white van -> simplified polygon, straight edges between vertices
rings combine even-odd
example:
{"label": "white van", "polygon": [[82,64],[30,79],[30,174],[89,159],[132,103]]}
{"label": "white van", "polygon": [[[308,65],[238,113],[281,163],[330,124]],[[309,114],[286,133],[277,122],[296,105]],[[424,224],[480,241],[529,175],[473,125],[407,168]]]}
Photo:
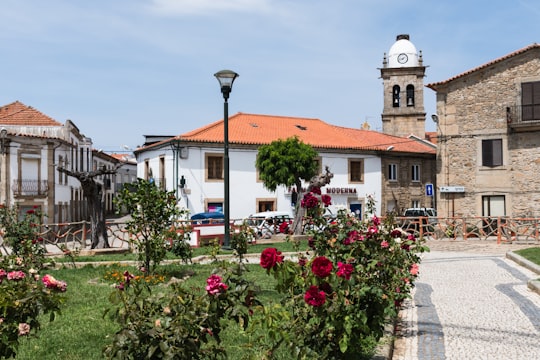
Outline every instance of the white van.
{"label": "white van", "polygon": [[269,211],[252,214],[245,221],[250,227],[254,230],[256,238],[270,238],[274,234],[278,234],[280,225],[284,222],[292,222],[293,219],[290,213],[281,211]]}

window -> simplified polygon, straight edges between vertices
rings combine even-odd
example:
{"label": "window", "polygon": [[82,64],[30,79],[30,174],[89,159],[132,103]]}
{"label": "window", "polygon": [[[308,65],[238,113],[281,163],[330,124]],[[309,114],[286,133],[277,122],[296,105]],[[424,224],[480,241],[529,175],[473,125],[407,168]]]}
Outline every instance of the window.
{"label": "window", "polygon": [[406,103],[408,107],[414,107],[415,103],[414,96],[414,86],[410,84],[406,86],[406,97],[407,103]]}
{"label": "window", "polygon": [[496,195],[494,196],[482,196],[483,210],[483,216],[506,216],[505,209],[505,195]]}
{"label": "window", "polygon": [[275,205],[276,203],[275,199],[257,199],[257,206],[258,212],[275,211]]}
{"label": "window", "polygon": [[400,105],[400,86],[398,85],[394,85],[393,88],[393,107],[399,107]]}
{"label": "window", "polygon": [[486,140],[482,140],[482,166],[490,167],[503,166],[502,147],[502,139],[488,139]]}
{"label": "window", "polygon": [[352,183],[363,183],[364,181],[364,163],[362,159],[350,159],[349,162],[349,182]]}
{"label": "window", "polygon": [[397,165],[395,164],[389,164],[388,167],[388,180],[393,181],[397,181]]}
{"label": "window", "polygon": [[540,120],[540,82],[529,82],[525,83],[522,83],[522,121]]}
{"label": "window", "polygon": [[219,154],[206,154],[206,160],[207,180],[224,180],[223,159],[223,155]]}
{"label": "window", "polygon": [[416,165],[412,165],[411,172],[411,180],[414,182],[419,182],[420,180],[420,165],[414,164]]}
{"label": "window", "polygon": [[420,205],[420,201],[418,200],[412,200],[412,208],[418,208],[422,207]]}

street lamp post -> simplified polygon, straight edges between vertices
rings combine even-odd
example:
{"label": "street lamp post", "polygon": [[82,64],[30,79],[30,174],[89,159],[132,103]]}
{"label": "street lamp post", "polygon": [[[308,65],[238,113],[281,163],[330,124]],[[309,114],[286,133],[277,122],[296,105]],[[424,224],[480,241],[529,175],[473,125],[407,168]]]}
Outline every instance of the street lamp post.
{"label": "street lamp post", "polygon": [[221,70],[214,75],[219,82],[224,101],[224,210],[223,208],[224,216],[224,223],[225,229],[223,245],[224,248],[229,248],[230,242],[230,214],[229,169],[229,150],[228,127],[228,100],[234,80],[240,75],[230,70]]}

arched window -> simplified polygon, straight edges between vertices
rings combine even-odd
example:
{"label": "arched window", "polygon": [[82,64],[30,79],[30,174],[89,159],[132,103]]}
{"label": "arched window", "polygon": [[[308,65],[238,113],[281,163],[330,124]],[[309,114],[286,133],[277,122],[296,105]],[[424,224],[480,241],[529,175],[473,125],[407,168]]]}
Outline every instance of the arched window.
{"label": "arched window", "polygon": [[414,94],[414,86],[410,84],[406,86],[406,93],[407,103],[406,103],[408,107],[413,107],[415,103]]}
{"label": "arched window", "polygon": [[393,107],[400,107],[400,86],[398,85],[394,85],[393,88],[393,99],[392,104],[393,102]]}

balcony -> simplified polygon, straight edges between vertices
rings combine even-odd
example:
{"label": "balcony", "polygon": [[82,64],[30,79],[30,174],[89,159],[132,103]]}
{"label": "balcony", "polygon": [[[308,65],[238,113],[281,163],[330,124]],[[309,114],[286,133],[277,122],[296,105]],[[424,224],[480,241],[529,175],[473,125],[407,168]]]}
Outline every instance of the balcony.
{"label": "balcony", "polygon": [[516,132],[540,131],[540,105],[514,105],[506,108],[506,117],[509,128]]}
{"label": "balcony", "polygon": [[35,180],[19,179],[13,181],[12,189],[14,196],[19,197],[43,197],[47,196],[48,188],[48,182],[45,180]]}

